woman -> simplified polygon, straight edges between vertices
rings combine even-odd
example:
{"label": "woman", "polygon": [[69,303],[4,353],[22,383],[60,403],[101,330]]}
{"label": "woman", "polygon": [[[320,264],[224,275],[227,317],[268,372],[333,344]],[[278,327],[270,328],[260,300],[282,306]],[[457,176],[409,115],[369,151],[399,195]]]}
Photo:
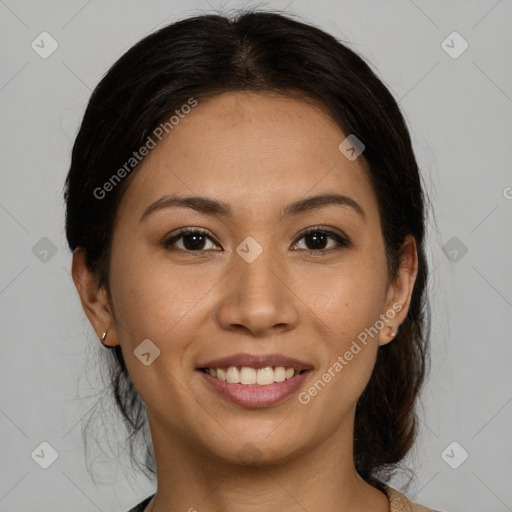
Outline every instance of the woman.
{"label": "woman", "polygon": [[425,375],[428,340],[427,266],[424,249],[425,213],[424,194],[408,131],[396,102],[365,62],[340,42],[313,26],[270,12],[244,12],[234,19],[215,15],[198,16],[172,24],[143,39],[118,60],[93,92],[74,146],[66,187],[68,244],[73,252],[72,275],[85,311],[99,339],[114,352],[113,392],[133,435],[144,428],[139,419],[147,413],[157,477],[157,492],[131,510],[153,512],[185,510],[214,511],[407,511],[426,510],[386,484],[410,449],[416,433],[415,403]]}

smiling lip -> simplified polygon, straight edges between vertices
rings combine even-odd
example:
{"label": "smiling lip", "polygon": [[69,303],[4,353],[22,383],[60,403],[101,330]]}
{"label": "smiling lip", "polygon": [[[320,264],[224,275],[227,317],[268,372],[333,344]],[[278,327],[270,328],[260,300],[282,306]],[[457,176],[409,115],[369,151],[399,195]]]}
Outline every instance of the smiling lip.
{"label": "smiling lip", "polygon": [[267,407],[279,403],[297,390],[312,371],[307,370],[302,373],[282,382],[279,382],[268,385],[247,385],[232,383],[215,378],[200,370],[197,370],[208,385],[213,389],[229,399],[236,404],[247,407],[256,408]]}
{"label": "smiling lip", "polygon": [[[209,387],[238,405],[253,408],[267,407],[278,403],[290,396],[300,387],[311,372],[313,365],[297,359],[278,354],[252,354],[243,353],[208,361],[200,365],[196,369]],[[256,369],[263,368],[267,366],[291,368],[303,372],[285,381],[266,385],[247,385],[227,382],[212,376],[202,370],[208,368],[226,368],[233,366],[240,368],[244,366]]]}

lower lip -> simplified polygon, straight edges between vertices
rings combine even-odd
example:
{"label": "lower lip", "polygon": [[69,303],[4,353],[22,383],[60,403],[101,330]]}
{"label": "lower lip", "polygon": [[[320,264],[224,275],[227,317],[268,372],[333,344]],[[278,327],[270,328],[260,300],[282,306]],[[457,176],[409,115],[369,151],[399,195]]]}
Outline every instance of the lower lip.
{"label": "lower lip", "polygon": [[256,408],[267,407],[278,403],[290,396],[300,387],[310,372],[309,370],[282,382],[265,385],[247,385],[232,383],[215,378],[200,370],[198,370],[207,384],[215,390],[235,403],[242,406]]}

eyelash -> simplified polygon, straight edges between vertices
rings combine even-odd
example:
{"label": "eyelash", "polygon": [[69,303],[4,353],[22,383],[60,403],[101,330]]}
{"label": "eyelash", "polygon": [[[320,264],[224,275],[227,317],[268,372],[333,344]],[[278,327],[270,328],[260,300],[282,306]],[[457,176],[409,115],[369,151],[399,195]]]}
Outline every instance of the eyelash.
{"label": "eyelash", "polygon": [[[317,226],[306,229],[306,230],[301,233],[293,245],[295,245],[306,236],[313,233],[325,235],[333,239],[338,243],[338,247],[327,249],[300,249],[298,250],[313,252],[322,255],[333,250],[350,247],[352,243],[346,235],[341,235],[333,231]],[[168,250],[175,250],[195,254],[207,252],[204,250],[190,250],[173,247],[173,244],[180,239],[188,235],[200,234],[205,236],[216,245],[221,245],[209,235],[207,231],[200,228],[182,228],[170,238],[165,239],[162,243],[163,247]]]}

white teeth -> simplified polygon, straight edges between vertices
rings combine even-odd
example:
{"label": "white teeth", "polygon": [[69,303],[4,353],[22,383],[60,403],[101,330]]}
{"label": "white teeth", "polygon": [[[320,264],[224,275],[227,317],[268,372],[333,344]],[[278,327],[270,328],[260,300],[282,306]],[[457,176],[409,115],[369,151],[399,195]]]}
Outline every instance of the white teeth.
{"label": "white teeth", "polygon": [[229,367],[226,374],[226,380],[230,383],[240,383],[240,372],[237,367]]}
{"label": "white teeth", "polygon": [[275,382],[282,382],[291,378],[301,373],[292,368],[266,366],[257,370],[250,367],[239,367],[231,366],[226,370],[219,368],[206,369],[206,372],[211,376],[230,383],[235,383],[245,385],[269,385]]}
{"label": "white teeth", "polygon": [[276,367],[274,370],[274,381],[277,382],[283,382],[285,379],[286,381],[286,372],[284,367]]}
{"label": "white teeth", "polygon": [[272,367],[268,366],[257,370],[257,384],[260,385],[268,385],[274,383],[275,377],[275,372]]}
{"label": "white teeth", "polygon": [[256,374],[257,374],[256,370],[253,368],[246,367],[242,367],[240,373],[240,383],[242,384],[251,385],[256,384],[257,378]]}

